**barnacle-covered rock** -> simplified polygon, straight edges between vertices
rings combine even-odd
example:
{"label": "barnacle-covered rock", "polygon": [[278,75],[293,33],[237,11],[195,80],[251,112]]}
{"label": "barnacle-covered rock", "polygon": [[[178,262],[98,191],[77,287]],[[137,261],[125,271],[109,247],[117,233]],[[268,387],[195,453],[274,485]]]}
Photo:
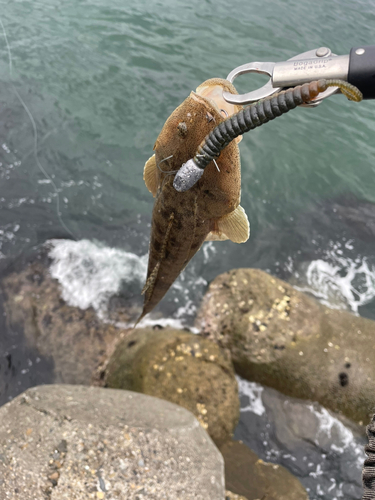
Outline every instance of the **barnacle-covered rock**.
{"label": "barnacle-covered rock", "polygon": [[287,395],[317,401],[331,410],[339,411],[355,421],[367,422],[374,405],[375,357],[375,321],[355,316],[345,311],[332,310],[288,284],[258,269],[236,269],[218,276],[211,284],[204,298],[196,323],[203,334],[231,352],[233,362],[237,373],[249,380],[256,381],[277,389]]}
{"label": "barnacle-covered rock", "polygon": [[148,329],[137,329],[118,345],[108,364],[106,376],[106,383],[108,387],[132,390],[165,399],[185,407],[194,414],[216,443],[222,443],[231,436],[239,417],[239,407],[238,388],[230,358],[218,345],[201,337],[185,331],[169,329],[158,330]]}

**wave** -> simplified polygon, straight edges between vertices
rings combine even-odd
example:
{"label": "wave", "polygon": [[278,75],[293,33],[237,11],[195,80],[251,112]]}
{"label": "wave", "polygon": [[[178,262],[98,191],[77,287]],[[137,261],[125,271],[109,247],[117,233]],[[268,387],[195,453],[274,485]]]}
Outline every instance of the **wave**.
{"label": "wave", "polygon": [[74,241],[70,240],[49,240],[50,249],[49,256],[52,260],[50,267],[51,276],[60,282],[62,297],[68,305],[84,309],[93,307],[101,318],[106,318],[110,298],[114,295],[120,293],[124,282],[128,284],[134,284],[140,288],[146,277],[148,255],[138,256],[130,252],[106,246],[98,242],[87,240]]}
{"label": "wave", "polygon": [[353,500],[359,498],[362,490],[361,473],[365,457],[364,450],[365,438],[359,431],[346,425],[334,415],[318,404],[285,396],[274,389],[237,377],[241,404],[240,421],[233,438],[241,440],[258,454],[261,459],[283,465],[298,477],[307,490],[311,500],[337,500],[341,498]]}
{"label": "wave", "polygon": [[353,257],[344,254],[345,249],[354,250],[350,240],[344,247],[340,244],[331,242],[330,249],[325,252],[324,258],[316,259],[305,265],[305,269],[298,281],[303,284],[294,286],[299,290],[313,294],[320,302],[332,308],[341,309],[347,309],[358,315],[358,309],[363,306],[371,302],[375,297],[375,266],[370,262],[369,258],[358,255]]}
{"label": "wave", "polygon": [[[109,247],[97,241],[83,240],[78,241],[53,239],[47,242],[49,249],[48,255],[52,261],[50,268],[51,276],[59,281],[62,297],[68,305],[83,309],[94,308],[100,318],[105,321],[109,321],[110,298],[116,295],[124,295],[132,299],[136,298],[140,313],[142,299],[141,291],[146,278],[148,254],[140,256],[123,250]],[[200,301],[208,282],[200,276],[200,266],[205,264],[215,250],[211,242],[203,248],[202,256],[196,263],[192,263],[178,278],[172,286],[162,304],[139,323],[139,327],[158,325],[179,328],[189,327],[191,331],[196,331],[191,325]],[[118,323],[118,326],[125,327],[133,326],[133,324]]]}

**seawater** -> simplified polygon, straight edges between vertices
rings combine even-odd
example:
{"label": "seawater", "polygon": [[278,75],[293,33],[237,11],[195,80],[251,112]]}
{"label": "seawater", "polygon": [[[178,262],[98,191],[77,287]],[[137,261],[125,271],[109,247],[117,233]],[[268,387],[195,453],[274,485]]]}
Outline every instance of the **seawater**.
{"label": "seawater", "polygon": [[[28,0],[1,3],[0,61],[0,271],[27,250],[54,238],[87,240],[140,257],[147,254],[153,198],[143,184],[142,170],[164,121],[180,102],[205,79],[226,76],[235,66],[252,61],[278,61],[319,46],[329,46],[337,54],[346,54],[353,45],[370,44],[375,12],[375,1],[318,3],[311,8],[309,1],[257,2],[190,1],[130,2]],[[295,278],[296,286],[307,287],[319,297],[339,296],[339,306],[375,317],[373,239],[374,227],[369,239],[365,226],[370,212],[374,224],[375,102],[369,101],[356,104],[336,95],[315,109],[298,109],[246,135],[241,144],[242,178],[242,202],[251,223],[251,238],[245,245],[217,242],[199,253],[187,269],[188,279],[182,279],[180,293],[169,293],[154,313],[160,316],[184,316],[191,323],[202,292],[186,293],[183,289],[199,278],[203,287],[218,274],[234,267],[259,267],[287,279]],[[239,91],[252,90],[266,81],[257,74],[237,79]],[[357,210],[363,229],[350,218],[352,209]],[[352,271],[345,284],[340,274],[350,267]],[[364,204],[372,205],[372,212],[364,209]],[[332,266],[327,279],[326,264]]]}
{"label": "seawater", "polygon": [[261,459],[283,465],[298,477],[307,490],[310,500],[359,500],[362,496],[361,472],[363,467],[365,438],[345,425],[340,420],[318,404],[287,397],[270,388],[237,377],[241,404],[240,419],[234,434],[235,440],[241,440],[259,455]]}
{"label": "seawater", "polygon": [[[337,54],[347,54],[351,47],[374,43],[375,4],[374,0],[318,2],[312,4],[307,0],[225,2],[221,0],[162,1],[46,0],[0,1],[0,277],[32,250],[52,240],[52,273],[60,280],[65,300],[81,307],[92,306],[104,316],[108,297],[130,284],[139,301],[147,256],[153,199],[142,181],[143,165],[153,152],[153,145],[167,117],[202,81],[214,77],[225,77],[234,67],[252,61],[281,61],[318,46],[328,46]],[[190,326],[208,283],[217,275],[234,267],[259,267],[287,280],[330,305],[375,318],[375,260],[374,253],[375,215],[375,102],[368,101],[357,104],[335,95],[315,109],[300,108],[246,135],[240,145],[242,168],[242,202],[251,223],[251,239],[241,246],[228,242],[206,243],[151,316],[160,323],[173,320]],[[7,331],[3,319],[0,352],[16,361],[17,382],[3,396],[2,403],[30,384],[43,381],[51,369],[22,343],[22,335]],[[251,75],[235,80],[240,92],[252,90],[265,83],[264,77]],[[87,281],[96,285],[87,291],[83,286]],[[36,378],[30,376],[36,366],[40,367]]]}

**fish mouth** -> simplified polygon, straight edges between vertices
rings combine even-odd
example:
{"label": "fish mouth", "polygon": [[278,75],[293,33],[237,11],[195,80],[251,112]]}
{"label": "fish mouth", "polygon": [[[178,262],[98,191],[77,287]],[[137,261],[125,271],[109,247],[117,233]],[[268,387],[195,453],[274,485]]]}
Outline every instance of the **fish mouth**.
{"label": "fish mouth", "polygon": [[[199,85],[196,90],[196,94],[208,100],[214,109],[216,109],[225,119],[236,113],[243,107],[229,103],[223,98],[223,90],[228,91],[233,94],[237,94],[237,91],[229,81],[221,79],[215,78],[214,79],[208,80]],[[242,139],[242,135],[236,138],[234,142],[239,143]]]}

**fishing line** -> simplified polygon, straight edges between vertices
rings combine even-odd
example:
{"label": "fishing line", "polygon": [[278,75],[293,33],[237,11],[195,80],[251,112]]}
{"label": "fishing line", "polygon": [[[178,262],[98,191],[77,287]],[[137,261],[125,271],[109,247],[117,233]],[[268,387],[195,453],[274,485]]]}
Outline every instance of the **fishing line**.
{"label": "fishing line", "polygon": [[8,52],[9,62],[9,73],[12,80],[12,58],[10,48],[7,37],[5,29],[1,18],[0,17],[0,22],[4,36]]}
{"label": "fishing line", "polygon": [[[220,170],[217,163],[215,159],[213,159],[213,161],[215,165],[218,172],[220,172]],[[195,156],[200,157],[204,158],[204,155],[199,155],[199,154]]]}
{"label": "fishing line", "polygon": [[58,219],[61,225],[72,237],[76,242],[77,240],[73,233],[66,225],[63,220],[61,216],[60,209],[60,199],[58,190],[56,185],[52,178],[46,171],[41,164],[39,159],[38,152],[38,136],[36,124],[31,112],[17,90],[12,81],[13,77],[12,72],[13,66],[12,61],[12,57],[10,47],[3,22],[0,17],[0,23],[3,33],[8,53],[9,61],[9,73],[13,90],[21,104],[25,110],[31,122],[33,130],[34,140],[34,155],[37,166],[44,176],[51,184],[55,192],[56,196],[56,210]]}
{"label": "fishing line", "polygon": [[177,170],[171,171],[165,171],[161,169],[160,164],[165,161],[172,158],[174,156],[172,155],[169,156],[163,159],[159,162],[157,166],[160,172],[167,174],[172,174],[177,172]]}
{"label": "fishing line", "polygon": [[162,169],[161,170],[160,164],[165,161],[172,158],[174,156],[172,155],[169,156],[161,160],[157,165],[157,167],[160,172],[165,174],[165,177],[162,184],[161,188],[162,190],[164,186],[166,181],[170,175],[172,175],[178,172],[178,170],[166,171]]}

